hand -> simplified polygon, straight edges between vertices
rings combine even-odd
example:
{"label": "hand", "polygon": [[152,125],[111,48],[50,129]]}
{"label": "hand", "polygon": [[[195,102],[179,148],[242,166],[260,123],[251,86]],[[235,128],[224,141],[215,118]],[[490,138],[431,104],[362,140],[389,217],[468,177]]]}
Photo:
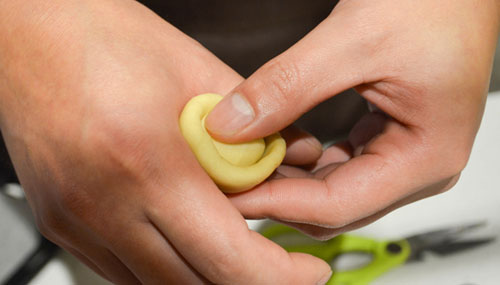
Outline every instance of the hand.
{"label": "hand", "polygon": [[236,284],[240,283],[261,284],[315,283],[330,272],[329,266],[319,259],[303,254],[290,254],[261,236],[249,230],[242,216],[202,170],[180,133],[177,121],[183,106],[191,97],[204,92],[225,93],[242,81],[241,77],[198,44],[135,1],[35,1],[28,6],[20,0],[0,3],[0,60],[2,67],[0,121],[8,149],[42,234],[73,254],[102,276],[117,284],[189,284],[205,282]]}
{"label": "hand", "polygon": [[214,137],[225,142],[238,142],[265,136],[287,126],[318,103],[352,86],[366,99],[381,110],[365,115],[352,130],[347,141],[327,149],[312,170],[287,166],[278,169],[281,176],[251,191],[232,197],[232,201],[245,216],[251,218],[267,217],[283,221],[319,238],[329,238],[338,233],[365,225],[401,206],[447,190],[455,184],[468,159],[475,136],[481,121],[498,33],[498,1],[449,0],[445,1],[399,1],[379,0],[345,1],[340,2],[323,22],[294,46],[266,64],[232,91],[213,111],[206,119],[207,127]]}

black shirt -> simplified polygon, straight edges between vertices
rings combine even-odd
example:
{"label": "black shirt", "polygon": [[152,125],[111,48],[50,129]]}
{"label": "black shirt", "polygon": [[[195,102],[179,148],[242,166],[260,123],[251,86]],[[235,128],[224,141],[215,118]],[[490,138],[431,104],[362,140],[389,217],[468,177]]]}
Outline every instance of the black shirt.
{"label": "black shirt", "polygon": [[143,0],[140,1],[177,28],[197,40],[222,60],[242,75],[246,77],[267,61],[285,50],[311,30],[329,14],[335,5],[337,1],[325,0],[315,0],[311,1],[297,0],[180,0],[176,1],[160,0]]}

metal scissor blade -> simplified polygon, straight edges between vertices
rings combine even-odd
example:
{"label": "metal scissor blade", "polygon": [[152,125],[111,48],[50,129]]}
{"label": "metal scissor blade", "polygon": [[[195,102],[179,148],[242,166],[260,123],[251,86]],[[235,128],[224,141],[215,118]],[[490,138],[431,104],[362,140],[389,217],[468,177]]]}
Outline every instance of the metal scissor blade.
{"label": "metal scissor blade", "polygon": [[[424,251],[432,251],[437,252],[436,249],[443,247],[449,247],[451,252],[451,244],[456,243],[456,240],[460,238],[463,234],[474,230],[487,224],[484,222],[479,222],[472,224],[453,227],[445,229],[437,230],[415,235],[406,239],[410,245],[411,249],[411,253],[408,261],[416,260],[420,260]],[[456,246],[456,249],[453,251],[458,251],[458,248],[465,249],[465,245],[461,246]]]}
{"label": "metal scissor blade", "polygon": [[470,232],[478,228],[485,226],[487,222],[479,222],[473,224],[457,226],[444,229],[437,230],[431,231],[424,233],[415,235],[407,238],[409,240],[419,240],[426,245],[430,245],[444,243],[454,240],[458,238],[463,234],[467,232]]}
{"label": "metal scissor blade", "polygon": [[476,247],[490,243],[494,241],[496,239],[493,237],[489,238],[479,239],[466,241],[452,242],[447,244],[443,244],[434,248],[429,248],[428,251],[436,253],[444,256],[465,250],[471,249]]}

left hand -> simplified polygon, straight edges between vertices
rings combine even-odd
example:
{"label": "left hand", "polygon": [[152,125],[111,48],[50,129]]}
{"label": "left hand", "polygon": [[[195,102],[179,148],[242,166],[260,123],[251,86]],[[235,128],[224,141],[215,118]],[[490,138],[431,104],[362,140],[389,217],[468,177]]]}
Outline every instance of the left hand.
{"label": "left hand", "polygon": [[380,0],[344,1],[339,2],[328,18],[294,46],[269,62],[231,92],[206,119],[207,127],[215,138],[228,142],[240,142],[265,136],[284,128],[317,104],[342,91],[353,87],[367,100],[383,111],[366,114],[352,130],[348,141],[327,149],[311,171],[299,167],[283,166],[278,171],[285,179],[274,179],[252,190],[232,197],[232,201],[245,216],[251,218],[268,217],[286,222],[318,238],[328,238],[341,232],[362,226],[405,204],[445,191],[454,185],[467,162],[482,116],[498,34],[499,2],[491,0],[400,1]]}

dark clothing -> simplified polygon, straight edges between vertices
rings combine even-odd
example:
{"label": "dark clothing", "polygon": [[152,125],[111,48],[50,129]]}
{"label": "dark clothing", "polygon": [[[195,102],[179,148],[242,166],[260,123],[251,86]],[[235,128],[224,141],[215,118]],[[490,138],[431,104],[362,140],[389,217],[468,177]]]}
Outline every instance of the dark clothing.
{"label": "dark clothing", "polygon": [[261,65],[285,50],[311,30],[329,14],[335,5],[335,1],[327,0],[316,0],[312,1],[296,0],[183,0],[176,1],[155,0],[141,0],[140,2],[149,7],[159,15],[188,35],[196,39],[222,60],[229,65],[243,76],[247,77]]}

